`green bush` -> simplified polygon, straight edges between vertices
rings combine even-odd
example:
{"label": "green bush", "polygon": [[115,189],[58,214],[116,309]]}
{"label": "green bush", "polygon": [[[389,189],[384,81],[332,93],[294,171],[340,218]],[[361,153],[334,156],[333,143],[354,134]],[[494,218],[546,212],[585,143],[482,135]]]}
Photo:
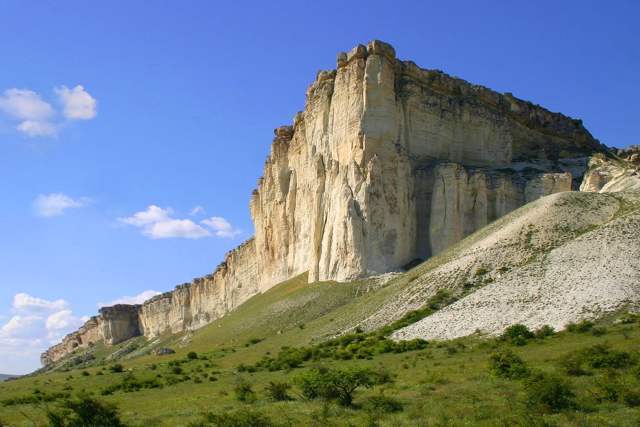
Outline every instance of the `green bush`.
{"label": "green bush", "polygon": [[640,406],[640,391],[638,390],[629,390],[623,393],[623,399],[626,405],[632,407],[636,407]]}
{"label": "green bush", "polygon": [[584,358],[581,352],[574,351],[567,354],[560,359],[559,363],[563,370],[569,375],[574,376],[578,376],[587,375],[589,372],[584,369]]}
{"label": "green bush", "polygon": [[596,326],[591,329],[591,331],[592,335],[597,336],[602,336],[606,334],[607,334],[608,331],[607,328],[603,327],[598,327]]}
{"label": "green bush", "polygon": [[500,338],[505,341],[509,342],[516,345],[525,345],[529,339],[534,338],[535,334],[530,331],[528,327],[522,324],[515,324],[508,327],[505,331]]}
{"label": "green bush", "polygon": [[278,382],[270,381],[265,390],[266,395],[270,400],[277,401],[287,401],[292,399],[288,394],[288,390],[292,387],[289,383],[283,382]]}
{"label": "green bush", "polygon": [[252,385],[244,379],[240,378],[239,377],[234,388],[234,393],[237,400],[241,402],[247,403],[251,403],[255,402],[256,398],[255,393],[253,390]]}
{"label": "green bush", "polygon": [[210,413],[205,415],[202,421],[188,424],[188,427],[207,427],[211,426],[218,427],[270,427],[275,426],[269,417],[255,410],[235,410],[237,411],[223,412],[218,414]]}
{"label": "green bush", "polygon": [[594,327],[594,323],[592,321],[588,320],[585,319],[578,323],[569,323],[566,328],[569,332],[585,333],[590,331]]}
{"label": "green bush", "polygon": [[527,396],[527,404],[531,407],[535,407],[547,412],[557,412],[575,407],[575,394],[567,381],[560,377],[549,374],[539,373],[531,376],[526,384],[525,389]]}
{"label": "green bush", "polygon": [[529,374],[529,370],[522,359],[512,351],[507,349],[496,352],[490,356],[489,363],[490,361],[490,370],[498,377],[510,379],[519,379],[527,377]]}
{"label": "green bush", "polygon": [[362,387],[369,388],[378,383],[378,379],[376,373],[368,369],[353,368],[344,370],[319,367],[310,370],[301,375],[296,379],[304,397],[308,399],[315,399],[319,398],[327,400],[336,400],[341,406],[351,406],[353,401],[354,394],[357,389]]}
{"label": "green bush", "polygon": [[630,353],[611,349],[607,344],[597,344],[583,350],[582,353],[585,361],[593,368],[600,369],[604,368],[619,369],[630,367],[635,364],[636,360]]}
{"label": "green bush", "polygon": [[82,396],[75,400],[67,400],[58,411],[47,410],[47,418],[51,427],[124,427],[125,425],[120,419],[115,406],[101,402],[88,396]]}
{"label": "green bush", "polygon": [[197,360],[198,358],[198,354],[196,352],[192,351],[187,354],[187,359],[190,360]]}
{"label": "green bush", "polygon": [[121,364],[114,364],[109,368],[112,373],[120,373],[124,371],[124,366]]}
{"label": "green bush", "polygon": [[162,388],[163,384],[156,378],[141,380],[136,378],[133,374],[129,373],[123,377],[120,383],[108,386],[101,391],[101,395],[110,395],[117,391],[121,391],[126,393],[140,391],[138,390],[147,389]]}
{"label": "green bush", "polygon": [[554,328],[548,325],[545,325],[535,331],[535,337],[541,339],[551,336],[552,336],[556,333],[555,332]]}
{"label": "green bush", "polygon": [[382,395],[371,396],[364,402],[364,407],[367,411],[377,413],[388,413],[399,412],[403,411],[403,406],[402,402],[395,398],[386,396]]}

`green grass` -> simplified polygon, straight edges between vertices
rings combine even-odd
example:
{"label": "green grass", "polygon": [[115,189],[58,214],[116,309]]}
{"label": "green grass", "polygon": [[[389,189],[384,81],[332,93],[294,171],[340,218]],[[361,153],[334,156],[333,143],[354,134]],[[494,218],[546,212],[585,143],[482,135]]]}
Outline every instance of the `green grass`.
{"label": "green grass", "polygon": [[[640,422],[636,403],[640,395],[640,372],[637,359],[640,348],[640,325],[632,315],[617,323],[610,319],[601,321],[595,328],[573,328],[574,332],[563,332],[542,338],[531,337],[519,345],[507,340],[472,337],[450,341],[428,343],[425,348],[399,353],[375,352],[362,358],[338,359],[331,357],[303,360],[300,367],[276,371],[237,372],[240,365],[252,365],[266,357],[276,357],[283,347],[329,348],[332,352],[341,347],[329,345],[336,331],[374,308],[394,288],[408,285],[410,280],[403,276],[375,290],[367,280],[345,284],[326,283],[307,285],[305,276],[284,283],[251,300],[229,315],[196,332],[161,339],[153,345],[174,348],[177,354],[166,356],[144,355],[112,361],[105,359],[124,346],[92,348],[96,358],[89,367],[44,373],[0,384],[0,420],[7,425],[25,426],[46,425],[45,410],[58,408],[67,395],[87,393],[104,402],[116,405],[123,421],[132,426],[184,426],[204,419],[204,414],[213,413],[208,419],[220,421],[220,413],[232,413],[226,419],[248,416],[265,417],[282,425],[388,426],[475,425],[495,426],[532,425],[633,426]],[[363,369],[383,373],[394,381],[360,388],[354,394],[353,406],[345,407],[333,401],[304,399],[297,378],[319,366],[350,372]],[[553,412],[533,402],[528,390],[545,391],[547,378],[557,378],[575,393],[575,405]],[[523,361],[530,378],[507,379],[495,374],[490,361],[499,349],[506,349]],[[584,375],[567,374],[565,359],[579,357],[588,358],[581,361]],[[604,368],[593,368],[593,355],[624,361]],[[284,384],[288,398],[280,401],[273,399],[273,384]],[[613,353],[604,357],[602,348],[589,349],[604,343]],[[238,401],[238,391],[247,385],[251,391],[244,390],[246,400]],[[110,368],[117,363],[124,365],[122,373]],[[355,333],[367,337],[384,335]],[[137,344],[143,348],[145,343],[141,340]]]}

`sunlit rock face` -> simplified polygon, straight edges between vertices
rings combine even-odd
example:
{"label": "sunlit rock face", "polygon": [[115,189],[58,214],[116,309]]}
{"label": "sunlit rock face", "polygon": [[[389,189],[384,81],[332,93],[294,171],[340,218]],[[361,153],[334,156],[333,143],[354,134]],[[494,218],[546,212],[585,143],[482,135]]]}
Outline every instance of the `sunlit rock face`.
{"label": "sunlit rock face", "polygon": [[[441,252],[473,232],[526,203],[549,194],[578,188],[591,156],[604,148],[590,135],[581,122],[505,94],[501,94],[433,70],[423,70],[411,62],[398,60],[393,47],[377,40],[338,55],[336,70],[321,71],[307,90],[305,108],[296,115],[292,125],[278,127],[259,183],[251,198],[250,205],[256,236],[230,252],[214,273],[181,285],[138,306],[108,308],[43,355],[43,364],[51,363],[80,347],[86,347],[100,340],[111,345],[137,335],[149,337],[199,328],[224,315],[254,295],[292,277],[307,272],[310,281],[327,280],[343,281],[402,269],[406,265]],[[585,186],[598,192],[604,185],[595,174]]]}
{"label": "sunlit rock face", "polygon": [[585,173],[587,156],[602,148],[578,121],[520,100],[509,94],[503,95],[432,70],[422,70],[411,62],[396,59],[394,49],[385,43],[375,41],[338,55],[337,70],[320,72],[308,90],[305,110],[297,115],[292,126],[278,128],[262,177],[251,201],[251,211],[255,222],[261,290],[299,273],[309,271],[309,280],[343,280],[395,270],[417,258],[423,259],[439,252],[491,221],[536,198],[575,187],[574,175]]}

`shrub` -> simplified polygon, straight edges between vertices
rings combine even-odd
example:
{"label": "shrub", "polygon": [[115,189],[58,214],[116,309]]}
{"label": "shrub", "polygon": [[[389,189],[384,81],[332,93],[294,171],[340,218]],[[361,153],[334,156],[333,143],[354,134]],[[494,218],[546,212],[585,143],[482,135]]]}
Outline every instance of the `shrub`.
{"label": "shrub", "polygon": [[171,372],[172,373],[176,375],[179,375],[183,373],[183,370],[181,366],[177,365],[173,366],[172,365]]}
{"label": "shrub", "polygon": [[560,377],[553,375],[539,373],[530,377],[526,384],[527,404],[532,407],[536,407],[551,412],[557,412],[574,407],[575,394],[572,390],[568,382]]}
{"label": "shrub", "polygon": [[120,373],[124,371],[124,369],[123,365],[119,364],[114,364],[109,368],[112,373]]}
{"label": "shrub", "polygon": [[601,401],[607,401],[616,402],[626,390],[618,375],[613,371],[609,371],[604,374],[596,378],[595,383],[596,389],[594,395]]}
{"label": "shrub", "polygon": [[278,382],[270,381],[265,390],[265,392],[270,400],[277,401],[287,401],[292,399],[288,394],[288,390],[292,387],[289,383],[283,382]]}
{"label": "shrub", "polygon": [[534,338],[534,333],[530,331],[528,327],[522,324],[515,324],[508,327],[505,331],[501,336],[501,339],[509,342],[516,345],[525,345],[528,339]]}
{"label": "shrub", "polygon": [[202,421],[189,424],[188,427],[205,427],[209,426],[222,427],[270,427],[275,426],[269,417],[257,411],[251,410],[238,410],[230,412],[223,412],[218,414],[210,413],[205,415]]}
{"label": "shrub", "polygon": [[592,335],[597,336],[602,336],[604,335],[608,332],[606,328],[604,327],[593,327],[591,331]]}
{"label": "shrub", "polygon": [[569,332],[573,332],[582,333],[588,332],[593,328],[594,324],[592,321],[588,320],[585,319],[578,323],[569,323],[566,328]]}
{"label": "shrub", "polygon": [[403,406],[402,402],[395,398],[386,396],[382,395],[373,396],[368,398],[363,406],[370,412],[383,413],[388,413],[399,412],[403,410]]}
{"label": "shrub", "polygon": [[249,347],[249,346],[257,344],[263,341],[263,339],[261,338],[252,338],[248,340],[246,344],[245,342],[245,347]]}
{"label": "shrub", "polygon": [[490,369],[496,376],[509,379],[519,379],[527,377],[529,373],[529,371],[524,361],[511,350],[503,350],[495,353],[490,356]]}
{"label": "shrub", "polygon": [[245,380],[241,378],[239,378],[234,388],[235,397],[238,401],[248,403],[253,403],[256,399],[255,393],[252,388],[251,384]]}
{"label": "shrub", "polygon": [[196,352],[192,351],[187,354],[187,359],[190,360],[194,360],[198,359],[198,354]]}
{"label": "shrub", "polygon": [[635,361],[631,354],[623,351],[613,350],[606,344],[597,344],[582,351],[586,362],[593,368],[599,369],[604,368],[620,369],[629,367],[633,365]]}
{"label": "shrub", "polygon": [[555,332],[554,328],[548,325],[545,325],[535,331],[535,337],[541,339],[551,336],[555,334]]}
{"label": "shrub", "polygon": [[63,404],[61,409],[57,412],[50,410],[46,411],[50,427],[85,427],[89,426],[102,427],[124,427],[125,425],[120,420],[115,406],[101,402],[88,396],[82,396],[75,400],[68,400]]}
{"label": "shrub", "polygon": [[630,406],[631,407],[636,407],[640,406],[640,391],[636,390],[627,390],[623,395],[623,399],[626,405]]}
{"label": "shrub", "polygon": [[87,371],[82,371],[81,375],[84,376],[90,376],[90,373]]}
{"label": "shrub", "polygon": [[377,376],[372,370],[353,368],[344,370],[338,369],[321,368],[313,368],[297,378],[297,382],[305,398],[310,399],[321,398],[327,400],[336,400],[341,406],[351,406],[354,394],[357,389],[361,387],[369,388],[377,383]]}
{"label": "shrub", "polygon": [[584,362],[584,358],[581,352],[570,352],[560,359],[559,364],[568,375],[575,376],[579,376],[586,375],[589,373],[583,367]]}

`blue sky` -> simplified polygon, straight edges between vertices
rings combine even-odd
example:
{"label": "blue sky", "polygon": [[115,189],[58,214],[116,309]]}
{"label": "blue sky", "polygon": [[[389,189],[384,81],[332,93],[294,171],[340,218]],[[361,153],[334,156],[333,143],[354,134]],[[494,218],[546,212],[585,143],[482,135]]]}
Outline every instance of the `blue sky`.
{"label": "blue sky", "polygon": [[112,1],[108,2],[7,0],[0,7],[0,204],[0,373],[23,373],[38,367],[39,352],[97,310],[99,304],[173,288],[177,284],[211,272],[229,250],[253,234],[247,204],[269,149],[274,127],[291,122],[295,113],[303,108],[305,90],[320,69],[334,68],[336,53],[376,38],[393,43],[399,57],[523,98],[583,120],[586,127],[606,145],[622,147],[640,142],[637,137],[640,62],[639,35],[640,3],[633,1],[552,1],[518,2],[507,1],[341,2],[261,2],[157,1]]}

